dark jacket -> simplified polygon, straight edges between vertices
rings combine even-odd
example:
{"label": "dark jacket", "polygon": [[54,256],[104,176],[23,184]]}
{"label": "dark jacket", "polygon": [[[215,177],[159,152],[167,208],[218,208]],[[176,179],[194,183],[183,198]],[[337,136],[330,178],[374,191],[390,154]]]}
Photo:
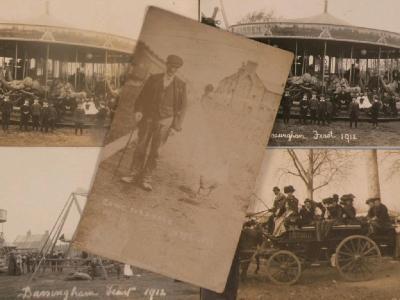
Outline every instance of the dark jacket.
{"label": "dark jacket", "polygon": [[21,117],[22,118],[29,118],[31,113],[30,107],[26,105],[22,105],[20,109]]}
{"label": "dark jacket", "polygon": [[31,105],[31,110],[32,116],[40,116],[41,112],[41,105],[38,103],[35,104],[35,103]]}
{"label": "dark jacket", "polygon": [[343,206],[342,207],[342,217],[343,219],[346,223],[357,220],[356,219],[356,212],[355,208],[351,205],[345,205]]}
{"label": "dark jacket", "polygon": [[374,116],[378,116],[381,106],[381,103],[378,101],[373,101],[372,104],[371,110],[371,114]]}
{"label": "dark jacket", "polygon": [[358,116],[359,114],[360,108],[359,103],[355,102],[351,102],[349,106],[349,111],[350,115],[354,116]]}
{"label": "dark jacket", "polygon": [[310,101],[310,110],[314,110],[317,111],[319,106],[319,101],[316,97],[315,99],[311,98]]}
{"label": "dark jacket", "polygon": [[386,225],[391,223],[390,217],[386,206],[383,204],[378,205],[380,206],[370,208],[367,216],[371,219],[376,217],[378,223],[382,225]]}
{"label": "dark jacket", "polygon": [[[182,80],[175,76],[171,83],[173,90],[172,108],[169,104],[162,103],[164,96],[164,73],[151,75],[147,80],[135,103],[135,112],[143,112],[143,119],[148,119],[159,120],[173,117],[172,126],[175,130],[180,131],[186,109],[187,103],[186,85]],[[166,107],[162,107],[162,105],[167,105]]]}
{"label": "dark jacket", "polygon": [[307,112],[309,108],[309,100],[303,100],[303,98],[300,102],[300,110],[304,112]]}
{"label": "dark jacket", "polygon": [[13,105],[11,101],[2,101],[1,106],[1,110],[2,114],[6,115],[10,115],[11,114],[13,109]]}
{"label": "dark jacket", "polygon": [[328,219],[333,220],[338,220],[342,218],[342,212],[343,214],[342,207],[339,205],[334,206],[336,207],[329,207],[327,208],[328,214]]}
{"label": "dark jacket", "polygon": [[285,96],[282,98],[281,105],[284,111],[290,111],[290,110],[292,106],[292,98],[289,96]]}
{"label": "dark jacket", "polygon": [[301,226],[304,226],[312,224],[315,220],[315,208],[311,207],[312,208],[308,209],[304,206],[303,205],[299,212],[300,222]]}
{"label": "dark jacket", "polygon": [[85,110],[82,108],[76,108],[74,112],[73,118],[75,123],[80,124],[84,122],[85,116]]}

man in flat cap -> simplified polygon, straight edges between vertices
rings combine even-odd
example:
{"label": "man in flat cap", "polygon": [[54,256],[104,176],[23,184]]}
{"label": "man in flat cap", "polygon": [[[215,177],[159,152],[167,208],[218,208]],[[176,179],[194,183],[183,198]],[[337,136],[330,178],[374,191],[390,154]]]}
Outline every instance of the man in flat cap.
{"label": "man in flat cap", "polygon": [[181,131],[187,102],[186,85],[183,81],[176,76],[176,72],[183,64],[182,58],[176,55],[168,55],[166,62],[166,71],[162,73],[151,75],[145,83],[141,92],[136,100],[134,107],[135,113],[135,120],[138,125],[138,143],[134,152],[130,176],[121,178],[124,182],[129,183],[136,182],[144,189],[148,191],[152,191],[152,173],[156,167],[159,156],[159,149],[167,140],[169,136]]}
{"label": "man in flat cap", "polygon": [[378,231],[384,231],[391,228],[391,222],[387,207],[383,204],[382,205],[381,200],[378,196],[373,198],[369,198],[366,202],[369,206],[370,207],[367,215],[368,222],[370,226],[369,227],[369,232],[370,234],[375,233]]}
{"label": "man in flat cap", "polygon": [[341,196],[340,201],[340,205],[342,208],[342,218],[344,223],[348,225],[352,225],[357,224],[359,223],[356,218],[356,210],[353,205],[353,202],[355,198],[356,197],[352,194],[346,194]]}

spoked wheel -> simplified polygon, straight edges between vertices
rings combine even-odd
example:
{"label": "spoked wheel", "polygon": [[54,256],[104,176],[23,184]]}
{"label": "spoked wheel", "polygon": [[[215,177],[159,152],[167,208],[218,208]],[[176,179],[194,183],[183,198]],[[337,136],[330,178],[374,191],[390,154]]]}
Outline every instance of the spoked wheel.
{"label": "spoked wheel", "polygon": [[381,254],[379,248],[375,242],[366,236],[355,235],[353,236],[349,236],[340,243],[336,250],[335,258],[336,262],[336,266],[341,276],[347,280],[352,281],[362,281],[371,279],[381,263]]}
{"label": "spoked wheel", "polygon": [[293,252],[282,250],[275,253],[268,259],[267,264],[267,274],[270,280],[276,284],[285,285],[291,285],[297,282],[300,278],[302,269],[300,260]]}

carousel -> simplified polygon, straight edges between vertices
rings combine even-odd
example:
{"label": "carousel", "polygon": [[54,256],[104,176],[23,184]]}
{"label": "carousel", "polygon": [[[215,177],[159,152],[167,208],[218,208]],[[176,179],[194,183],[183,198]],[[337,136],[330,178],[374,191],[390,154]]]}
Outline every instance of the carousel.
{"label": "carousel", "polygon": [[230,31],[250,38],[294,53],[295,57],[288,83],[289,86],[306,83],[313,85],[318,92],[325,93],[335,93],[344,87],[349,93],[364,91],[376,92],[382,99],[385,92],[399,100],[399,90],[398,75],[400,55],[400,34],[388,31],[355,26],[330,14],[328,10],[328,0],[326,0],[323,13],[306,18],[273,20],[268,22],[236,24],[229,27]]}
{"label": "carousel", "polygon": [[[49,3],[47,0],[45,13],[37,17],[19,22],[0,22],[0,96],[9,95],[16,108],[20,107],[27,99],[31,102],[36,98],[54,103],[63,115],[65,111],[75,107],[77,102],[90,100],[90,107],[98,106],[99,102],[106,103],[117,96],[119,87],[123,84],[124,76],[129,65],[135,44],[134,40],[117,35],[75,28],[53,17],[49,11]],[[15,119],[19,119],[16,114]]]}

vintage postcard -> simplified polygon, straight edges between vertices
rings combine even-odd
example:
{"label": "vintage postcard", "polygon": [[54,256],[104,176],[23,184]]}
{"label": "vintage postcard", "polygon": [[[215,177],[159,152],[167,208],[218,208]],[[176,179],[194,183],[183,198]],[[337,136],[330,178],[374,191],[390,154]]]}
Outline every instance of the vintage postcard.
{"label": "vintage postcard", "polygon": [[194,19],[198,19],[198,1],[146,0],[141,1],[117,0],[111,10],[108,1],[95,1],[7,0],[3,0],[0,15],[0,121],[2,125],[0,131],[0,146],[102,146],[105,134],[109,128],[118,105],[119,93],[126,80],[126,74],[142,23],[146,6],[152,4],[171,9]]}
{"label": "vintage postcard", "polygon": [[79,248],[105,257],[122,261],[152,271],[216,291],[223,291],[239,237],[246,209],[253,192],[264,150],[278,107],[293,56],[287,52],[234,35],[151,6],[148,11],[134,55],[128,81],[121,92],[121,97],[102,157],[103,161],[100,165],[74,243]]}
{"label": "vintage postcard", "polygon": [[[249,209],[249,218],[243,228],[240,245],[241,279],[239,294],[242,299],[344,299],[389,299],[396,298],[400,292],[397,282],[400,275],[400,229],[399,218],[400,206],[395,196],[400,192],[397,183],[400,177],[400,151],[317,149],[275,149],[267,150],[262,173],[258,179],[256,197]],[[290,285],[290,289],[281,287]]]}
{"label": "vintage postcard", "polygon": [[[240,242],[240,271],[242,279],[238,287],[238,299],[317,299],[374,299],[383,300],[396,298],[399,293],[400,265],[398,261],[398,236],[393,233],[400,208],[396,196],[400,191],[398,185],[400,165],[400,151],[351,151],[324,149],[302,150],[270,149],[263,162],[255,193],[248,212],[248,218],[243,227]],[[34,149],[20,148],[17,153],[21,164],[32,166],[22,173],[14,168],[15,149],[4,148],[0,150],[0,164],[10,172],[0,183],[1,204],[0,209],[0,299],[88,299],[199,300],[199,287],[184,283],[116,261],[70,247],[71,241],[85,203],[99,149],[93,148]],[[332,264],[332,254],[337,253],[339,244],[355,234],[367,237],[371,240],[368,245],[360,241],[373,256],[377,256],[376,244],[380,252],[379,267],[374,266],[371,280],[364,281],[355,267],[351,268],[354,277],[359,276],[356,282],[340,271],[344,264]],[[274,226],[282,224],[277,217],[279,213],[275,200],[298,199],[298,217],[291,219],[292,225],[282,231],[275,239],[271,232]],[[293,273],[280,277],[272,274],[281,270],[271,257],[275,253],[282,250],[289,251],[301,261],[301,273],[294,263]],[[375,210],[385,212],[384,205],[388,211],[391,227],[387,226],[389,222],[383,222],[383,234],[368,234]],[[315,224],[327,224],[336,222],[327,240],[317,240]],[[313,176],[304,181],[295,163],[298,158],[300,170],[317,169]],[[356,218],[335,217],[334,213],[341,210],[347,214],[355,211]],[[38,176],[37,170],[49,162],[55,168]],[[372,209],[366,200],[381,197],[377,203],[382,209]],[[339,205],[332,205],[335,193],[339,198]],[[16,180],[22,182],[24,188],[15,187]],[[274,258],[295,258],[276,254]],[[344,205],[350,201],[355,210]],[[291,287],[283,286],[279,283],[292,283]],[[43,188],[43,181],[53,188]],[[309,204],[316,202],[315,211]]]}
{"label": "vintage postcard", "polygon": [[400,122],[399,111],[400,107],[399,70],[400,28],[396,17],[393,13],[400,5],[397,0],[383,0],[378,3],[372,0],[333,1],[325,0],[293,0],[274,1],[252,0],[241,3],[234,1],[201,0],[200,7],[203,22],[294,53],[295,57],[287,83],[276,122],[269,141],[269,147],[400,147]]}

